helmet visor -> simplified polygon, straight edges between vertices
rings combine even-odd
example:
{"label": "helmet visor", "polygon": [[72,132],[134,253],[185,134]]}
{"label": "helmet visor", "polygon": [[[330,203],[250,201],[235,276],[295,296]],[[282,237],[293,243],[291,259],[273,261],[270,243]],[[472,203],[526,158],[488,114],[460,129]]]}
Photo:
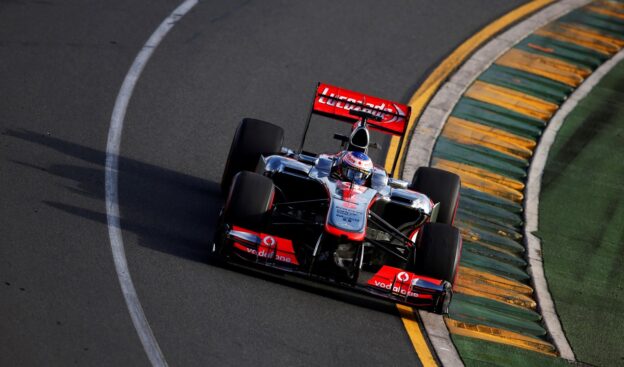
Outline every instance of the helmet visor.
{"label": "helmet visor", "polygon": [[343,170],[343,174],[345,179],[359,185],[363,185],[368,177],[368,173],[357,169],[352,167],[344,167]]}

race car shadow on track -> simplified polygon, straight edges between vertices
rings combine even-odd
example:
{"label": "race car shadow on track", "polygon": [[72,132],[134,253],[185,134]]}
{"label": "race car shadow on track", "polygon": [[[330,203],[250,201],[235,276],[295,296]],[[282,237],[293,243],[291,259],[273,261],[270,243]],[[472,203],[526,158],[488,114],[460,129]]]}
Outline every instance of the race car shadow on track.
{"label": "race car shadow on track", "polygon": [[[209,247],[222,203],[218,184],[182,173],[120,156],[119,161],[119,201],[122,229],[136,234],[140,245],[162,252],[200,262],[206,261]],[[66,155],[56,163],[45,166],[30,162],[13,161],[13,163],[43,171],[55,176],[68,180],[67,189],[78,195],[99,200],[95,202],[88,200],[72,200],[71,204],[52,197],[44,201],[45,204],[68,213],[105,224],[107,220],[104,204],[105,200],[104,170],[106,155],[103,151],[43,134],[27,130],[6,130],[2,134],[45,147]],[[73,205],[77,202],[84,203],[79,206]]]}
{"label": "race car shadow on track", "polygon": [[[239,266],[218,264],[209,261],[209,251],[221,207],[223,203],[218,183],[202,179],[121,156],[119,160],[119,200],[122,229],[137,235],[139,245],[161,252],[218,267],[226,271],[233,271],[249,276],[259,277],[268,281],[381,312],[396,314],[396,309],[392,303],[372,298],[330,286],[310,282],[294,277],[260,272]],[[69,181],[66,188],[74,194],[98,200],[96,202],[73,200],[72,204],[53,198],[42,201],[47,205],[64,212],[106,225],[104,178],[105,152],[100,150],[28,130],[8,130],[1,133],[69,156],[61,162],[42,166],[30,162],[12,161],[16,164],[45,172]],[[73,205],[80,201],[84,206]]]}
{"label": "race car shadow on track", "polygon": [[362,294],[350,291],[337,287],[331,285],[303,279],[296,276],[274,272],[255,269],[238,264],[220,262],[208,260],[210,265],[219,267],[226,270],[233,271],[252,277],[258,278],[285,286],[343,302],[385,313],[396,314],[397,310],[394,303]]}

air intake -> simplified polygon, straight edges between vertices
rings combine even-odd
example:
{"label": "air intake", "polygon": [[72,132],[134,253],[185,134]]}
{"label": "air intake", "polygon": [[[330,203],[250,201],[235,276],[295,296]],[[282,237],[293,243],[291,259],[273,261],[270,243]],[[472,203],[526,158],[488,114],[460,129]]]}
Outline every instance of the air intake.
{"label": "air intake", "polygon": [[352,133],[349,140],[349,151],[358,151],[366,153],[368,149],[370,138],[368,130],[364,127],[357,127]]}

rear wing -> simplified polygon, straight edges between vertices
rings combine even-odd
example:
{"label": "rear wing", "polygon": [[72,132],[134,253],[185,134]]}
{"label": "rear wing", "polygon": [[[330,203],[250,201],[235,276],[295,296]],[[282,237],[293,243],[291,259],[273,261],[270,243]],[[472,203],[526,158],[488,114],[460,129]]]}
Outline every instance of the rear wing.
{"label": "rear wing", "polygon": [[349,113],[350,110],[362,111],[370,113],[375,116],[379,117],[382,121],[369,121],[368,124],[370,128],[386,133],[394,135],[402,136],[406,129],[411,112],[411,107],[391,101],[371,96],[323,83],[319,83],[316,90],[312,112],[350,121],[357,121],[359,118]]}
{"label": "rear wing", "polygon": [[366,123],[370,129],[400,137],[399,145],[392,170],[394,171],[405,136],[411,112],[411,107],[407,105],[349,90],[328,84],[318,82],[316,88],[311,111],[309,115],[304,134],[299,151],[302,151],[307,133],[311,120],[312,114],[319,114],[350,122],[358,121],[360,118],[350,113],[351,110],[367,112],[377,117],[379,121],[370,120]]}

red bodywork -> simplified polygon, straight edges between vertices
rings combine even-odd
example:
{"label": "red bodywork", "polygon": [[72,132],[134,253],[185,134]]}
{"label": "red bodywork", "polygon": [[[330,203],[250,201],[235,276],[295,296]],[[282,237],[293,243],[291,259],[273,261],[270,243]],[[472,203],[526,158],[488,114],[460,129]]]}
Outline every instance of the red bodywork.
{"label": "red bodywork", "polygon": [[[428,306],[437,303],[442,291],[444,281],[412,273],[400,268],[384,265],[365,283],[355,286],[359,290],[396,301],[417,306]],[[255,263],[294,273],[299,273],[299,263],[291,240],[263,233],[253,231],[237,226],[233,226],[230,232],[230,238],[233,242],[233,247],[241,256],[250,260],[255,258]]]}
{"label": "red bodywork", "polygon": [[385,265],[367,282],[370,286],[390,291],[393,294],[410,298],[433,299],[433,295],[429,294],[419,294],[412,291],[412,281],[419,279],[441,286],[443,281],[422,276],[397,268]]}
{"label": "red bodywork", "polygon": [[356,121],[360,118],[349,113],[349,110],[366,111],[382,119],[378,121],[369,120],[368,123],[370,128],[395,135],[402,136],[404,133],[411,114],[411,107],[406,105],[387,100],[323,83],[319,83],[316,93],[313,109],[314,112],[328,115],[352,121]]}
{"label": "red bodywork", "polygon": [[282,263],[295,265],[299,265],[293,248],[293,244],[291,240],[278,237],[263,233],[259,233],[236,226],[233,226],[232,230],[248,234],[248,241],[234,242],[233,247],[248,254],[267,259],[274,259]]}

